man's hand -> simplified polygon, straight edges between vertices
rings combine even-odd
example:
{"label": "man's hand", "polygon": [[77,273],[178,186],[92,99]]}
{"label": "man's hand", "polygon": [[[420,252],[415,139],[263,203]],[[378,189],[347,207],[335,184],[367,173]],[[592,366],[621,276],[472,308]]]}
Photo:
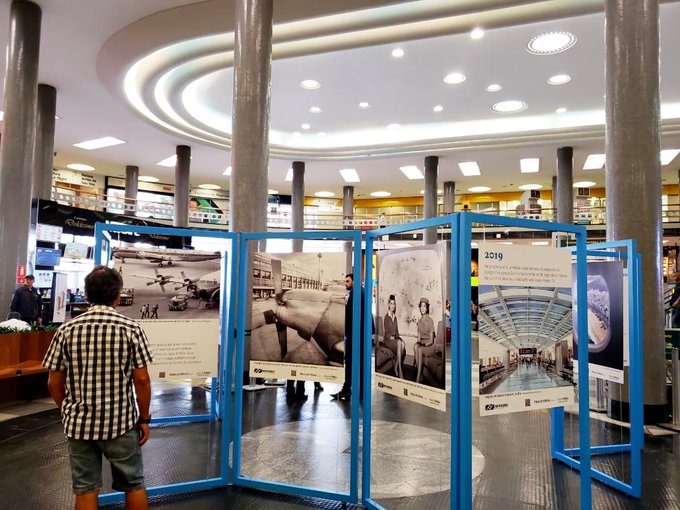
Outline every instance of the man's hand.
{"label": "man's hand", "polygon": [[150,428],[149,424],[138,424],[137,426],[140,434],[139,445],[142,446],[146,443],[149,437],[150,433]]}

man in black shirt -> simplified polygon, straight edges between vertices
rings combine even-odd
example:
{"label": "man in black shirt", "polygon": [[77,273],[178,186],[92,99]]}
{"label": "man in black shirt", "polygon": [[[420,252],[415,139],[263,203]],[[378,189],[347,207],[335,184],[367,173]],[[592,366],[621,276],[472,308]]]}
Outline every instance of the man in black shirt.
{"label": "man in black shirt", "polygon": [[42,309],[42,298],[38,292],[33,286],[35,280],[33,275],[30,274],[25,277],[26,283],[15,291],[10,308],[11,312],[16,312],[20,314],[22,320],[30,324],[36,323],[41,325],[42,319],[41,315]]}

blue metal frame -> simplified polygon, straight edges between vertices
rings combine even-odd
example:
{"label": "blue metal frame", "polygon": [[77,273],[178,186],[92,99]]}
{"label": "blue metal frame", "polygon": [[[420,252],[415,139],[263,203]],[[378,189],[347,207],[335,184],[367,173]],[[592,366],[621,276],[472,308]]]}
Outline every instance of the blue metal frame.
{"label": "blue metal frame", "polygon": [[[96,265],[102,264],[103,247],[106,242],[106,264],[111,256],[111,232],[201,237],[229,240],[231,244],[230,249],[225,253],[223,261],[222,284],[224,291],[220,293],[221,309],[220,355],[218,359],[218,377],[212,379],[211,392],[211,412],[206,414],[152,418],[152,425],[163,423],[196,422],[222,420],[220,477],[147,488],[147,495],[153,496],[211,489],[230,485],[229,457],[231,410],[230,393],[232,368],[234,319],[233,301],[236,266],[233,256],[231,262],[228,257],[229,251],[233,254],[237,254],[239,235],[231,232],[177,228],[103,224],[95,223],[95,247],[94,256]],[[99,505],[110,504],[124,500],[124,494],[118,491],[99,495],[98,500]]]}
{"label": "blue metal frame", "polygon": [[[631,483],[628,484],[591,466],[592,477],[626,494],[637,498],[641,498],[642,478],[641,456],[644,445],[644,431],[643,416],[644,412],[643,391],[643,379],[641,322],[641,258],[637,251],[635,240],[618,241],[588,245],[587,256],[628,259],[629,349],[629,389],[630,427],[630,443],[595,446],[590,447],[590,455],[603,455],[629,452],[631,457]],[[580,462],[572,457],[582,457],[583,446],[565,449],[563,440],[564,428],[563,409],[559,421],[560,427],[554,431],[559,436],[553,444],[553,457],[576,469],[581,469]],[[581,360],[579,355],[579,371],[581,366]],[[619,251],[625,248],[625,252]]]}
{"label": "blue metal frame", "polygon": [[[248,272],[249,241],[273,239],[332,240],[344,240],[353,242],[353,265],[355,273],[359,273],[361,266],[361,231],[356,230],[319,232],[241,233],[238,263],[239,273],[236,354],[236,379],[234,413],[233,472],[233,481],[234,485],[311,497],[321,498],[350,503],[358,502],[358,484],[359,428],[360,405],[358,388],[360,363],[352,363],[351,423],[350,486],[350,493],[345,493],[320,490],[302,486],[248,478],[241,475],[241,447],[243,400],[243,383],[241,375],[244,370],[246,304],[249,302],[248,290],[245,285]],[[359,359],[360,342],[354,341],[352,347],[352,359]],[[361,299],[353,299],[353,311],[354,317],[359,317]],[[352,338],[359,338],[360,321],[353,321]]]}

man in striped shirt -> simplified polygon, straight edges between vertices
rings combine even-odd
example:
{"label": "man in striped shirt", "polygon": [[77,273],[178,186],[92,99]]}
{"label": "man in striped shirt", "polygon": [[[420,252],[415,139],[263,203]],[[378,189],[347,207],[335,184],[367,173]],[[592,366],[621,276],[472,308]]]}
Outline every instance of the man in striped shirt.
{"label": "man in striped shirt", "polygon": [[48,382],[49,390],[62,415],[62,420],[69,447],[74,492],[76,496],[76,509],[96,509],[98,492],[102,484],[101,478],[102,454],[110,461],[113,480],[113,489],[126,492],[126,508],[147,509],[148,503],[143,476],[141,446],[148,440],[149,434],[151,388],[147,367],[152,361],[148,340],[139,324],[114,310],[119,304],[123,281],[119,273],[105,266],[98,266],[85,278],[85,291],[91,307],[87,312],[64,324],[57,330],[43,361],[43,366],[50,370]]}

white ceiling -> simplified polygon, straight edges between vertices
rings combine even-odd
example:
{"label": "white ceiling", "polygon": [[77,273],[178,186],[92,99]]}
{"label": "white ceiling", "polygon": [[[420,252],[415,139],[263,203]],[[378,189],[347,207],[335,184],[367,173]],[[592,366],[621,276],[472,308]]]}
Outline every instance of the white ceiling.
{"label": "white ceiling", "polygon": [[[462,194],[470,186],[489,185],[493,191],[515,191],[520,184],[538,183],[550,188],[557,147],[571,144],[575,150],[575,180],[591,180],[604,185],[604,170],[582,171],[583,162],[589,153],[604,152],[603,124],[604,59],[602,3],[591,0],[561,0],[526,2],[502,0],[402,2],[357,0],[316,3],[276,0],[270,127],[278,133],[271,152],[269,186],[287,194],[291,185],[283,180],[293,158],[307,161],[306,194],[324,189],[340,194],[344,183],[337,170],[356,167],[362,182],[355,185],[355,198],[379,189],[401,196],[418,195],[424,181],[408,181],[397,168],[411,163],[421,167],[425,155],[440,155],[440,181],[453,180]],[[40,81],[57,87],[56,166],[76,162],[94,165],[98,174],[123,176],[125,164],[138,164],[141,172],[172,183],[174,171],[154,164],[174,153],[176,144],[192,146],[192,185],[213,182],[228,188],[228,179],[221,175],[231,159],[229,150],[169,133],[143,118],[126,102],[121,85],[124,73],[136,60],[170,43],[223,33],[221,46],[209,55],[217,55],[218,68],[207,74],[188,75],[167,97],[195,125],[201,127],[181,98],[182,89],[193,80],[203,109],[210,109],[228,126],[232,98],[228,40],[233,29],[233,2],[225,0],[196,1],[178,0],[71,0],[55,3],[42,0],[43,16]],[[680,3],[667,3],[661,6],[662,108],[680,104],[680,64],[671,52],[680,46]],[[553,30],[569,30],[579,39],[572,49],[554,56],[533,56],[524,49],[530,37]],[[91,152],[75,148],[73,142],[113,135],[128,143]],[[530,105],[522,114],[500,116],[489,109],[495,101],[520,98]],[[664,121],[663,148],[680,148],[680,119]],[[520,174],[519,158],[541,157],[540,174]],[[462,177],[457,162],[477,160],[482,170],[481,177]],[[446,85],[441,78],[450,71],[461,71],[469,78],[460,85]],[[680,157],[662,169],[666,183],[676,183]],[[547,78],[558,73],[570,73],[572,81],[559,87],[546,84]],[[481,40],[472,40],[467,33],[476,23],[489,28]],[[323,86],[313,92],[297,86],[304,78],[318,79]],[[9,0],[0,1],[0,27],[8,27]],[[292,135],[304,121],[312,125],[308,133],[296,139]],[[503,91],[488,94],[483,88],[490,83],[502,83]],[[396,45],[405,50],[403,59],[395,59],[389,54]],[[348,17],[337,12],[355,7],[365,9]],[[358,141],[345,144],[343,136],[359,132]],[[401,123],[402,130],[386,131],[386,124]],[[367,110],[357,108],[357,102],[366,100],[373,106]],[[421,134],[425,131],[441,133],[435,141]],[[311,106],[322,107],[322,114],[308,113]],[[444,105],[444,112],[433,113],[433,105]],[[567,114],[555,114],[557,107],[567,107]],[[228,147],[229,132],[219,134]],[[5,68],[5,52],[0,52],[0,65]],[[366,4],[379,9],[366,12]]]}

